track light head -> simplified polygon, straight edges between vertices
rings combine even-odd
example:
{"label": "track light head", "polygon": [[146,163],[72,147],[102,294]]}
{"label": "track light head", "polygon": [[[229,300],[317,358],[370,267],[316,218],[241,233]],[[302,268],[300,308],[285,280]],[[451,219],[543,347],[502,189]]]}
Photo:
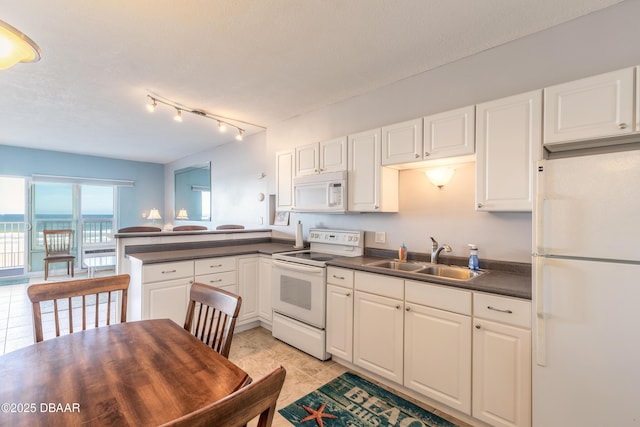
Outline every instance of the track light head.
{"label": "track light head", "polygon": [[236,140],[238,141],[242,141],[243,139],[243,135],[244,131],[242,129],[238,129],[238,133],[235,137]]}
{"label": "track light head", "polygon": [[174,116],[174,120],[178,122],[182,122],[182,113],[180,109],[176,109],[176,115]]}
{"label": "track light head", "polygon": [[225,132],[227,128],[226,124],[223,122],[219,120],[218,121],[218,128],[220,132]]}
{"label": "track light head", "polygon": [[156,99],[152,98],[151,97],[152,102],[146,105],[147,110],[150,112],[154,112],[157,106],[157,104]]}

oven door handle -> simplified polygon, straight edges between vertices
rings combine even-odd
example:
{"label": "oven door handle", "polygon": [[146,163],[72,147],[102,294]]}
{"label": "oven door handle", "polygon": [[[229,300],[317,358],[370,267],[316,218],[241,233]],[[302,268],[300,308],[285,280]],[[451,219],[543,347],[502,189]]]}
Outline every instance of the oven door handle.
{"label": "oven door handle", "polygon": [[276,260],[272,260],[273,265],[286,270],[296,271],[314,274],[320,275],[324,274],[324,268],[320,267],[310,266],[289,262]]}

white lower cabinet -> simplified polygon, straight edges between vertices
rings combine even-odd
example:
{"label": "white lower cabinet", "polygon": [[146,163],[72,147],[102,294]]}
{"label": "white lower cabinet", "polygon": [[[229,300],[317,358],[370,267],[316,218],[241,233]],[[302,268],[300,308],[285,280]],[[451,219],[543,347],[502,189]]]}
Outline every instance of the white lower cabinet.
{"label": "white lower cabinet", "polygon": [[403,380],[403,325],[404,319],[403,304],[404,284],[402,280],[385,276],[366,273],[355,272],[354,320],[353,324],[354,332],[354,350],[353,363],[383,377],[401,384]]}
{"label": "white lower cabinet", "polygon": [[473,363],[473,403],[472,416],[495,426],[512,426],[527,427],[531,425],[531,357],[530,302],[522,300],[483,294],[474,294]]}
{"label": "white lower cabinet", "polygon": [[[193,261],[182,261],[178,262],[146,265],[142,267],[141,282],[142,294],[141,299],[135,298],[136,302],[141,305],[141,316],[135,316],[130,320],[168,318],[180,325],[184,324],[194,270]],[[134,277],[138,277],[137,273]]]}
{"label": "white lower cabinet", "polygon": [[238,318],[238,323],[257,320],[259,315],[258,293],[259,285],[259,267],[258,256],[252,255],[250,256],[241,256],[237,257],[238,280],[238,292],[242,299],[241,309]]}
{"label": "white lower cabinet", "polygon": [[258,269],[258,308],[260,320],[272,325],[272,263],[271,256],[260,255],[258,261],[259,264]]}
{"label": "white lower cabinet", "polygon": [[[404,334],[405,338],[404,351],[404,385],[409,388],[469,415],[471,414],[471,293],[422,283],[406,281],[405,288],[406,293]],[[440,306],[445,309],[436,308]]]}

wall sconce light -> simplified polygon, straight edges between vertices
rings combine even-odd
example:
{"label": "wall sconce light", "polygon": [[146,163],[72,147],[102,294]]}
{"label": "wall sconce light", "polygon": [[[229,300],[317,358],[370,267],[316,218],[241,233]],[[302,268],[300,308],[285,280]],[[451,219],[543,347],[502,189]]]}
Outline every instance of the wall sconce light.
{"label": "wall sconce light", "polygon": [[148,219],[152,220],[152,225],[156,226],[155,225],[156,220],[161,219],[161,217],[157,208],[152,208],[154,209],[151,209],[147,218]]}
{"label": "wall sconce light", "polygon": [[450,167],[440,167],[432,169],[426,170],[425,173],[429,179],[432,183],[434,185],[441,189],[445,185],[449,183],[454,173],[454,169]]}
{"label": "wall sconce light", "polygon": [[181,220],[187,220],[188,218],[188,214],[186,210],[187,209],[180,209],[176,217],[176,219]]}
{"label": "wall sconce light", "polygon": [[41,51],[37,44],[28,37],[18,30],[5,22],[0,20],[0,70],[8,69],[19,62],[27,63],[28,62],[36,62],[40,60],[41,56]]}

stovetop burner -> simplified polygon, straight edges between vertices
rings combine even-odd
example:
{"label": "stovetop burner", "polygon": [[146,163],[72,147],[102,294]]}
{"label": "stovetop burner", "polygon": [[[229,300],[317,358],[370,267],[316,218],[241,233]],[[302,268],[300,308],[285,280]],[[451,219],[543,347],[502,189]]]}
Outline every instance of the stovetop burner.
{"label": "stovetop burner", "polygon": [[282,254],[286,256],[299,259],[317,261],[328,261],[336,257],[329,254],[313,252],[309,251],[293,253],[288,253]]}

